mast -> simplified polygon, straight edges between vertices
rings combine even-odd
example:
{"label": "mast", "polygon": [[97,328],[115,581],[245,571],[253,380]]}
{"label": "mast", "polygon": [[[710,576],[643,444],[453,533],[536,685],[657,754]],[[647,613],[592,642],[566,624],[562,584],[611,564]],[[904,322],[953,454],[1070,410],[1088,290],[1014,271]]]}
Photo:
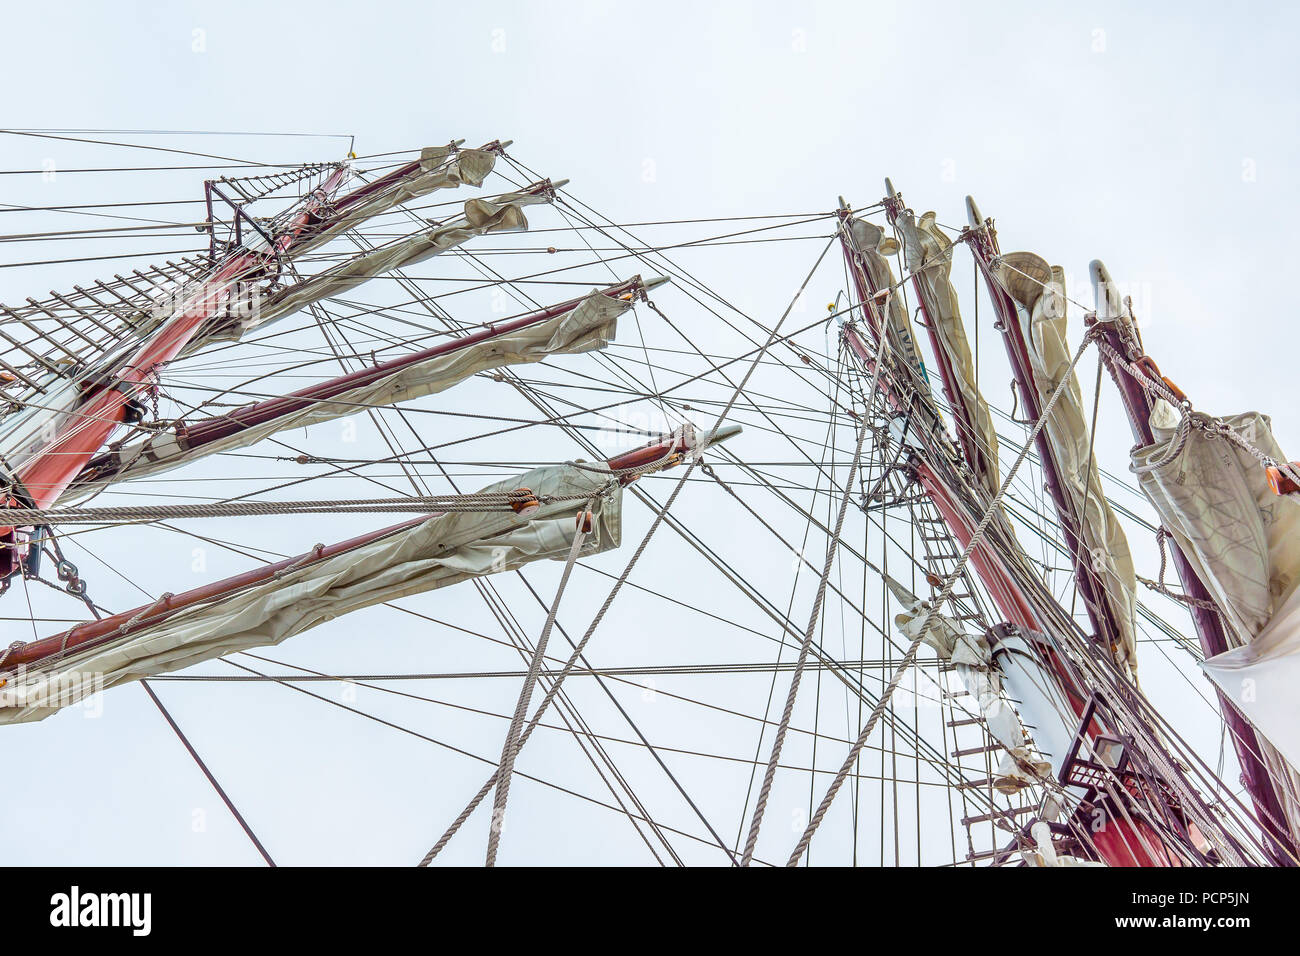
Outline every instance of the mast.
{"label": "mast", "polygon": [[162,366],[179,355],[203,325],[230,301],[235,284],[258,273],[287,252],[314,221],[328,217],[327,202],[351,174],[347,166],[339,166],[313,193],[265,249],[233,254],[181,302],[175,314],[139,348],[117,366],[90,377],[82,387],[86,397],[69,411],[68,423],[18,466],[11,492],[21,502],[41,509],[51,506],[116,428],[127,420],[130,406]]}
{"label": "mast", "polygon": [[[1295,866],[1298,848],[1285,827],[1286,816],[1270,773],[1263,760],[1261,742],[1255,730],[1229,698],[1216,685],[1215,690],[1241,769],[1241,782],[1251,796],[1261,825],[1278,865]],[[1120,304],[1112,279],[1102,263],[1096,259],[1090,265],[1097,311],[1085,320],[1102,335],[1102,341],[1132,365],[1178,394],[1179,390],[1161,376],[1155,362],[1145,354],[1130,303]],[[1207,658],[1225,652],[1231,647],[1221,615],[1214,610],[1210,590],[1191,565],[1178,542],[1170,537],[1165,543],[1182,586],[1202,650]],[[1149,422],[1154,405],[1150,394],[1130,370],[1116,362],[1111,354],[1104,350],[1102,358],[1118,390],[1137,446],[1148,446],[1156,441]]]}
{"label": "mast", "polygon": [[[1051,601],[1066,621],[1070,619],[1052,597],[1032,594],[1007,560],[1003,549],[1015,548],[1014,539],[994,540],[1004,525],[996,520],[971,552],[970,560],[1004,618],[1034,644],[1042,660],[1037,679],[1052,682],[1081,721],[1077,731],[1063,731],[1077,740],[1073,753],[1056,756],[1065,762],[1060,772],[1063,782],[1078,786],[1070,775],[1079,767],[1078,745],[1088,739],[1092,749],[1105,738],[1102,722],[1095,715],[1100,701],[1074,666],[1047,642],[1033,638],[1053,633],[1053,625],[1045,618],[1043,600]],[[889,362],[887,348],[880,369],[875,369],[875,353],[862,339],[854,322],[846,322],[842,334],[850,350],[876,379],[887,406],[898,416],[920,407],[928,425],[909,430],[925,448],[921,460],[914,463],[917,480],[941,513],[953,536],[968,548],[976,523],[955,485],[957,454],[936,414],[923,412],[934,405],[921,397],[919,386],[906,363]],[[1108,809],[1105,828],[1094,833],[1093,849],[1108,866],[1180,866],[1180,851],[1165,844],[1165,839],[1145,821],[1133,818],[1122,804],[1130,800],[1155,800],[1162,816],[1169,820],[1171,807],[1163,795],[1145,790],[1107,787],[1104,796]],[[878,343],[889,330],[877,308],[893,291],[876,287],[850,231],[851,210],[840,200],[841,241],[858,297],[864,323]]]}
{"label": "mast", "polygon": [[[1115,655],[1123,638],[1111,604],[1106,598],[1107,586],[1098,570],[1084,557],[1088,553],[1083,543],[1082,515],[1077,512],[1065,492],[1060,465],[1045,428],[1035,437],[1035,446],[1048,490],[1054,505],[1070,556],[1076,582],[1096,638]],[[998,316],[995,326],[1002,334],[1026,419],[1035,422],[1041,417],[1041,403],[1015,303],[993,273],[992,263],[1001,253],[992,221],[982,218],[973,198],[967,197],[969,226],[960,237],[968,244]]]}
{"label": "mast", "polygon": [[[248,404],[209,418],[177,425],[167,437],[167,444],[179,450],[173,466],[204,453],[204,449],[225,442],[246,431],[260,436],[267,426],[334,401],[350,393],[398,375],[408,370],[509,336],[579,309],[591,296],[574,298],[505,322],[491,323],[475,332],[282,395]],[[160,470],[168,465],[156,463],[164,453],[151,447],[152,439],[128,450],[115,448],[91,459],[69,487],[71,493],[83,492],[90,486],[132,477],[131,465],[142,460],[153,465],[144,469],[145,473]],[[657,276],[644,281],[640,276],[601,288],[595,293],[612,300],[624,308],[667,280]],[[507,364],[508,355],[501,355],[490,367]],[[512,349],[508,342],[498,348],[508,354]],[[343,410],[351,406],[344,400]]]}
{"label": "mast", "polygon": [[[934,353],[944,394],[953,412],[958,439],[969,467],[975,475],[996,474],[996,460],[990,461],[990,453],[980,446],[981,438],[976,422],[976,411],[967,402],[946,347],[940,337],[939,320],[933,311],[924,287],[921,271],[913,267],[910,281],[917,298],[919,312]],[[886,179],[885,211],[889,222],[896,227],[900,217],[906,213],[902,198],[895,190],[891,180]],[[952,257],[950,246],[945,255],[950,265]],[[909,248],[909,263],[912,254]]]}

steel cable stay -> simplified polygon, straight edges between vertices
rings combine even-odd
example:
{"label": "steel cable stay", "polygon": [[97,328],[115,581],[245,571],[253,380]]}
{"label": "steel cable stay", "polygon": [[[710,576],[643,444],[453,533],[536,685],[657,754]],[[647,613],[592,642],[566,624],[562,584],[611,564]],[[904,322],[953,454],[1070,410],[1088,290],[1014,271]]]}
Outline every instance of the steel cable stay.
{"label": "steel cable stay", "polygon": [[[670,843],[663,837],[662,832],[660,832],[660,837],[669,853],[673,856],[674,860],[680,863],[680,859],[677,855],[675,851],[672,847]],[[485,586],[490,592],[491,590],[493,596],[495,596],[495,591],[489,581],[486,585],[476,582],[482,591]],[[532,593],[537,597],[535,590],[533,590],[531,585],[527,581],[526,577],[523,576],[522,572],[519,572],[520,577]],[[641,808],[644,814],[644,809],[635,795],[629,788],[628,791],[629,794],[636,803],[639,808]],[[638,734],[640,733],[635,724],[631,722],[630,718],[626,714],[623,716],[627,717],[629,724]],[[613,772],[620,780],[622,775],[618,772],[617,768],[610,764],[610,768]],[[420,440],[418,435],[408,421],[407,423],[408,427],[417,438],[417,440]],[[500,600],[499,598],[494,601],[490,599],[490,603],[501,604]],[[445,469],[440,467],[440,470],[446,475]],[[652,820],[651,826],[655,826]],[[538,596],[538,600],[541,601],[540,596]],[[651,848],[651,852],[654,853],[653,848]],[[485,597],[489,596],[485,592]],[[657,833],[659,828],[655,827],[657,831]],[[646,814],[646,815],[648,819],[648,814]],[[647,745],[648,747],[648,740]]]}
{"label": "steel cable stay", "polygon": [[[611,699],[627,721],[629,725],[642,739],[645,743],[647,747],[665,772],[673,782],[674,785],[686,800],[692,807],[704,823],[708,828],[708,822],[699,814],[698,807],[696,809],[693,801],[673,775],[666,765],[658,755],[656,751],[649,745],[649,741],[644,738],[636,724],[631,720],[630,715],[627,714],[618,703],[616,699],[611,695]],[[529,590],[540,603],[541,599],[521,571],[520,570],[519,575]],[[664,839],[664,843],[670,854],[680,863],[680,859],[676,854],[676,853],[668,842]],[[403,419],[412,432],[418,440],[422,440],[408,420],[407,422],[404,415]],[[485,585],[479,584],[480,588],[485,587],[491,590],[492,586],[490,582]],[[445,477],[447,478],[445,468],[439,466]],[[611,771],[612,769],[617,776],[618,774],[618,770],[611,765]],[[634,800],[636,800],[635,793],[634,795],[629,788],[629,795],[631,795]],[[494,813],[494,823],[496,823],[499,815]],[[453,321],[448,317],[444,317],[444,321],[449,322]],[[564,634],[563,628],[561,628],[561,633]],[[565,634],[566,640],[568,640],[567,634]],[[639,807],[639,801],[637,801],[638,805]]]}
{"label": "steel cable stay", "polygon": [[[489,581],[475,581],[476,587],[487,602],[493,613],[502,624],[507,634],[511,633],[512,629],[510,625],[506,624],[504,616],[509,615],[508,606],[500,600],[496,593],[495,586]],[[671,845],[664,836],[635,795],[629,787],[622,780],[622,776],[613,764],[609,762],[609,768],[613,775],[622,782],[629,795],[645,818],[650,822],[650,826],[655,829],[668,852],[675,860],[680,863],[680,859]],[[399,410],[399,415],[408,428],[418,441],[424,441],[411,424]],[[390,451],[397,452],[392,439],[386,437],[385,439],[389,446]],[[647,840],[647,845],[657,860],[659,860],[658,855]],[[413,476],[407,475],[414,484],[419,490],[419,485]],[[636,826],[639,836],[640,832],[639,826],[635,823],[634,818],[629,815],[629,820],[633,820],[634,826]],[[494,815],[494,824],[498,822],[500,818],[500,812]],[[517,623],[513,629],[519,634],[520,639],[522,639],[522,632],[518,630]],[[621,805],[621,801],[611,787],[611,793],[614,793],[615,798]],[[604,774],[596,766],[597,773],[604,779]],[[565,706],[569,706],[572,709],[565,697],[562,702]],[[499,826],[493,832],[499,836]],[[599,746],[593,739],[592,741],[599,750]],[[325,328],[322,324],[321,331],[325,333]],[[512,756],[509,763],[513,764],[513,758]],[[580,721],[575,712],[574,717]],[[582,747],[581,740],[578,745]],[[441,469],[444,473],[445,478],[445,469]],[[603,758],[608,762],[608,757]],[[593,767],[596,763],[593,759]],[[452,481],[454,488],[456,484]],[[546,632],[549,633],[549,627]],[[642,836],[643,841],[646,838]]]}
{"label": "steel cable stay", "polygon": [[[143,386],[139,422],[47,398],[38,387],[49,375],[77,390],[102,388],[93,364],[74,365],[78,353],[116,335],[106,363],[144,344],[156,328],[50,298],[30,309],[31,323],[7,325],[0,358],[19,373],[4,389],[0,424],[22,414],[58,417],[74,441],[108,428],[120,448],[182,440],[194,421],[238,420],[242,408],[483,331],[618,280],[629,267],[671,279],[669,288],[631,303],[616,341],[586,354],[476,372],[463,388],[471,401],[308,396],[310,415],[362,422],[361,445],[342,449],[328,429],[260,434],[257,446],[221,448],[170,476],[161,470],[95,488],[95,500],[11,508],[20,541],[43,532],[91,573],[94,597],[120,607],[140,598],[165,609],[170,599],[123,561],[116,535],[127,524],[142,548],[168,555],[193,542],[241,564],[304,570],[279,537],[314,514],[351,521],[382,511],[509,518],[517,502],[499,484],[529,468],[574,467],[697,421],[696,447],[706,447],[723,422],[745,425],[747,441],[683,456],[676,472],[616,471],[639,542],[628,559],[582,558],[571,530],[553,575],[486,575],[436,601],[378,600],[399,618],[473,649],[463,665],[443,653],[419,667],[307,666],[248,655],[274,667],[152,675],[152,688],[289,686],[294,701],[313,684],[346,681],[397,705],[461,714],[506,733],[497,758],[481,756],[478,736],[443,742],[411,720],[345,706],[381,734],[383,724],[496,770],[422,862],[428,864],[493,788],[486,857],[494,863],[512,776],[627,819],[630,851],[660,864],[754,860],[763,818],[807,803],[805,832],[788,862],[800,862],[844,782],[852,791],[839,842],[819,840],[818,861],[1011,866],[1040,852],[1029,827],[1048,798],[1060,806],[1055,840],[1088,860],[1107,853],[1084,822],[1090,799],[1056,780],[1040,779],[1016,796],[992,789],[997,750],[975,696],[954,689],[955,666],[894,627],[900,601],[885,580],[931,588],[921,638],[942,605],[971,637],[1005,619],[986,583],[966,573],[974,546],[1008,556],[1030,607],[1064,664],[1065,684],[1037,681],[1057,720],[1077,724],[1077,686],[1106,701],[1108,730],[1137,738],[1124,773],[1101,770],[1096,792],[1109,802],[1127,854],[1203,864],[1208,858],[1187,843],[1188,822],[1209,836],[1212,862],[1255,862],[1271,852],[1256,829],[1262,819],[1202,756],[1200,733],[1187,739],[1100,654],[1072,601],[1097,609],[1071,576],[1084,547],[1067,528],[1104,498],[1119,516],[1154,534],[1140,490],[1090,455],[1083,506],[1059,519],[1039,486],[1053,467],[1033,445],[1051,406],[1022,435],[995,404],[1001,487],[991,500],[959,465],[943,474],[977,532],[955,566],[930,541],[938,514],[919,483],[913,437],[920,421],[960,430],[960,408],[918,386],[877,337],[861,367],[830,322],[865,329],[891,306],[877,298],[843,306],[838,289],[853,290],[848,259],[842,282],[813,268],[775,325],[750,306],[750,287],[780,287],[781,276],[767,266],[814,238],[845,212],[608,219],[561,184],[515,236],[480,235],[421,268],[399,264],[367,286],[309,301],[297,314],[197,348],[164,364]],[[112,203],[30,203],[3,239],[143,262],[148,239],[195,220],[189,202],[140,196],[143,181],[125,175]],[[482,185],[398,202],[275,265],[291,289],[459,215],[466,197],[495,202],[543,179],[502,149]],[[1162,573],[1144,582],[1174,604],[1134,600],[1134,634],[1198,707],[1214,705],[1188,670],[1207,654],[1168,617],[1184,607]],[[230,170],[231,195],[247,196],[274,235],[322,179],[304,165]],[[404,688],[416,681],[521,683],[514,710]],[[399,151],[351,161],[359,189],[385,189],[423,153]],[[50,579],[33,568],[22,576],[31,623],[71,624]],[[565,762],[529,777],[513,761],[537,727],[566,744]],[[895,248],[889,290],[913,321],[924,322],[912,261]],[[745,257],[759,264],[738,297],[717,291],[703,265]],[[634,650],[613,664],[590,657],[590,639],[603,622]],[[1170,396],[1114,347],[1105,359],[1160,399]],[[796,305],[825,294],[827,313],[788,332]],[[649,677],[670,710],[640,712],[633,700]],[[1289,475],[1245,436],[1214,432],[1250,457]],[[672,741],[673,720],[706,721],[707,738]],[[251,519],[276,520],[275,540],[224,523]],[[126,614],[128,628],[163,624],[151,604]],[[578,509],[589,497],[541,495],[542,507]],[[771,712],[778,674],[792,675],[783,713]],[[205,603],[215,612],[247,599],[239,589]],[[1234,723],[1223,739],[1261,758]],[[820,566],[803,553],[821,539],[828,555]],[[740,810],[735,843],[717,831]],[[135,262],[114,294],[128,303]],[[967,447],[996,458],[977,429]],[[855,217],[888,213],[888,202],[851,211]],[[1093,395],[1089,451],[1098,429],[1099,395]],[[1167,800],[1127,799],[1124,790],[1167,794]],[[571,637],[565,626],[579,613],[591,624]],[[181,156],[173,178],[200,174]],[[1213,424],[1184,414],[1183,432]],[[577,446],[569,456],[547,445],[557,438]],[[303,185],[276,190],[297,169]],[[918,347],[933,375],[931,342]],[[809,667],[817,686],[797,693]],[[558,631],[570,648],[547,648]]]}
{"label": "steel cable stay", "polygon": [[[553,686],[558,687],[579,657],[633,568],[684,486],[686,479],[698,463],[698,458],[693,458],[673,488],[662,509],[658,509],[648,531],[632,555],[622,575],[618,578]],[[758,361],[774,342],[781,327],[793,308],[793,301],[787,308],[771,332],[767,341],[746,370],[727,405],[718,416],[710,431],[710,438],[716,434],[756,368]],[[452,837],[495,783],[495,774],[480,790],[420,863],[426,867]],[[521,747],[548,707],[553,697],[553,691],[543,698],[529,724],[520,737]],[[796,296],[796,300],[817,270],[830,248],[829,243],[813,265]],[[719,839],[720,844],[735,865],[735,859]],[[716,832],[709,828],[717,839]]]}

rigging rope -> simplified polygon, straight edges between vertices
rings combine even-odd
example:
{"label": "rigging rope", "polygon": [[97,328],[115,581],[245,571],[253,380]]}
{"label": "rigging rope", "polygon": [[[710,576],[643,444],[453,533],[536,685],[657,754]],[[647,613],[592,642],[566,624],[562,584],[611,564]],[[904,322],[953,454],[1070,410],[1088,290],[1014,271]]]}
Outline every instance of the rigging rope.
{"label": "rigging rope", "polygon": [[1146,466],[1131,465],[1129,469],[1140,475],[1153,471],[1170,463],[1178,456],[1186,442],[1192,426],[1205,432],[1209,438],[1222,438],[1250,454],[1264,467],[1275,467],[1294,481],[1300,482],[1300,475],[1292,463],[1275,459],[1222,421],[1193,410],[1190,401],[1179,397],[1161,381],[1154,380],[1142,369],[1129,361],[1103,339],[1098,346],[1113,362],[1128,372],[1135,382],[1152,396],[1163,399],[1179,410],[1181,416],[1172,444],[1161,459]]}
{"label": "rigging rope", "polygon": [[[691,474],[700,462],[702,456],[693,456],[662,507],[656,510],[655,518],[619,577],[614,584],[583,636],[577,644],[520,738],[519,746],[522,747],[549,707],[567,675],[573,668],[657,530],[663,522]],[[700,444],[703,449],[709,447],[765,355],[779,339],[778,333],[832,246],[833,240],[824,248],[764,343],[755,353],[752,361],[707,435]],[[438,841],[418,865],[426,868],[450,840],[492,787],[496,777],[494,773]],[[724,844],[720,844],[735,865],[737,861]]]}
{"label": "rigging rope", "polygon": [[[741,866],[748,866],[753,858],[759,832],[779,761],[781,751],[792,715],[802,675],[824,601],[830,572],[839,548],[840,539],[849,504],[854,496],[853,487],[866,437],[871,430],[868,416],[863,414],[854,455],[847,478],[834,530],[828,543],[824,564],[780,722],[777,729],[752,818],[741,862]],[[881,367],[888,352],[888,336],[882,333],[879,338],[873,365],[873,377],[866,395],[866,401],[869,408],[878,384]]]}
{"label": "rigging rope", "polygon": [[789,858],[786,866],[795,866],[806,851],[816,831],[843,783],[850,773],[858,756],[904,675],[914,661],[922,643],[940,609],[949,598],[970,557],[1000,509],[1000,504],[1020,466],[1028,456],[1031,447],[1048,420],[1049,415],[1071,379],[1071,373],[1098,334],[1091,329],[1084,337],[1068,367],[1042,411],[996,495],[991,501],[954,567],[944,582],[942,589],[931,602],[905,655],[877,702],[840,769],[836,774],[815,813],[809,822]]}
{"label": "rigging rope", "polygon": [[514,763],[521,745],[520,734],[544,658],[545,651],[556,617],[562,596],[582,547],[590,531],[591,511],[595,499],[591,499],[577,517],[577,529],[547,618],[535,647],[532,661],[516,704],[496,774],[497,784],[489,832],[486,860],[487,868],[495,866]]}
{"label": "rigging rope", "polygon": [[[0,517],[12,525],[31,523],[50,524],[84,524],[159,520],[175,518],[227,517],[311,514],[456,512],[461,513],[508,513],[530,496],[517,492],[486,492],[455,495],[416,495],[396,498],[276,501],[237,500],[199,504],[183,504],[89,508],[38,509],[12,508],[0,511]],[[579,494],[531,496],[541,505],[587,501],[589,494]]]}
{"label": "rigging rope", "polygon": [[274,869],[277,865],[245,819],[171,715],[150,685],[149,680],[141,680],[141,685],[192,758],[269,867]]}

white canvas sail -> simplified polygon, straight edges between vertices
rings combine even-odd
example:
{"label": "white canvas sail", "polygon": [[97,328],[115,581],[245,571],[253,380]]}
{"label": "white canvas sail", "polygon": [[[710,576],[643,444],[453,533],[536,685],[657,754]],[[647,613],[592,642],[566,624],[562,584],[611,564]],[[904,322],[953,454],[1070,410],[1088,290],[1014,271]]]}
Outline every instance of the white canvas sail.
{"label": "white canvas sail", "polygon": [[1052,772],[1052,764],[1035,755],[1033,744],[1019,716],[1007,697],[1004,688],[1006,673],[994,660],[992,650],[982,636],[968,635],[949,617],[941,613],[930,613],[930,604],[918,598],[899,582],[886,575],[885,583],[904,608],[894,619],[899,631],[909,640],[915,640],[928,620],[922,640],[942,659],[953,664],[964,687],[976,702],[990,735],[1004,748],[1005,753],[993,777],[993,787],[1004,793],[1014,793]]}
{"label": "white canvas sail", "polygon": [[914,283],[939,342],[952,369],[960,396],[973,417],[974,443],[984,457],[978,476],[985,490],[995,496],[1000,486],[997,437],[988,405],[976,386],[975,365],[962,320],[957,294],[950,281],[953,258],[953,243],[937,226],[935,212],[925,212],[918,221],[911,210],[905,209],[898,214],[897,225],[902,235],[906,267],[915,279]]}
{"label": "white canvas sail", "polygon": [[1267,625],[1246,645],[1229,650],[1204,661],[1201,666],[1205,672],[1294,769],[1300,766],[1300,671],[1300,588],[1295,588]]}
{"label": "white canvas sail", "polygon": [[[129,633],[118,640],[74,654],[50,667],[16,674],[0,691],[0,723],[40,720],[102,688],[176,670],[245,649],[276,644],[344,614],[387,601],[449,586],[470,578],[512,570],[535,561],[566,558],[572,544],[580,502],[571,500],[547,503],[527,518],[511,512],[461,512],[444,514],[212,602],[180,611],[151,627]],[[485,488],[483,492],[508,492],[525,486],[541,497],[601,495],[593,509],[595,521],[580,553],[590,556],[619,546],[621,533],[621,489],[607,471],[564,465],[545,467]]]}
{"label": "white canvas sail", "polygon": [[[896,281],[887,257],[899,252],[899,243],[879,226],[864,219],[853,219],[850,226],[854,247],[862,256],[876,291],[894,290]],[[884,312],[884,320],[891,337],[890,347],[903,358],[916,375],[916,380],[924,387],[928,385],[928,378],[910,317],[901,294],[890,294]]]}
{"label": "white canvas sail", "polygon": [[1101,576],[1105,594],[1120,632],[1117,660],[1136,673],[1135,609],[1135,571],[1127,538],[1104,493],[1097,464],[1090,446],[1090,433],[1079,383],[1070,366],[1073,355],[1066,340],[1067,323],[1064,272],[1033,253],[1017,252],[1000,257],[994,264],[994,274],[1015,303],[1041,408],[1065,378],[1069,380],[1049,415],[1044,431],[1059,467],[1062,489],[1078,521],[1084,560]]}
{"label": "white canvas sail", "polygon": [[[1295,677],[1300,676],[1300,617],[1296,600],[1300,561],[1300,501],[1273,493],[1262,465],[1251,453],[1198,427],[1179,428],[1180,414],[1167,401],[1157,399],[1149,420],[1156,442],[1133,450],[1132,460],[1141,488],[1224,614],[1226,636],[1237,646],[1204,662],[1204,670],[1263,735],[1261,756],[1276,784],[1292,835],[1300,836],[1300,725],[1297,721]],[[1236,431],[1256,447],[1278,460],[1285,460],[1265,415],[1253,412],[1211,420]]]}
{"label": "white canvas sail", "polygon": [[[1245,645],[1266,626],[1300,577],[1300,501],[1273,493],[1261,463],[1248,451],[1195,427],[1179,430],[1180,413],[1163,400],[1158,400],[1149,419],[1156,442],[1133,451],[1132,461],[1142,489],[1225,613],[1238,642]],[[1272,435],[1270,418],[1251,412],[1214,420],[1244,436],[1250,443],[1279,460],[1286,460]]]}
{"label": "white canvas sail", "polygon": [[173,432],[160,433],[126,443],[112,452],[118,464],[113,472],[102,478],[73,484],[57,502],[63,506],[95,495],[112,484],[173,469],[208,455],[250,446],[276,433],[352,415],[365,408],[393,405],[440,392],[484,370],[541,361],[553,355],[576,354],[604,348],[615,336],[618,316],[631,307],[631,301],[594,292],[571,310],[538,323],[396,370],[390,375],[207,444],[192,448]]}

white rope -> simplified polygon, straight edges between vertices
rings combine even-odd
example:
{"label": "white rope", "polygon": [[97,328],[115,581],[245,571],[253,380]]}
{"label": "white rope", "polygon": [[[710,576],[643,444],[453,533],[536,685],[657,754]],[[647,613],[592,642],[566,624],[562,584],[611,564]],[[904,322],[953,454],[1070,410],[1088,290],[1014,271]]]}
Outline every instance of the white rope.
{"label": "white rope", "polygon": [[1174,442],[1159,461],[1143,466],[1131,465],[1131,470],[1138,474],[1146,474],[1175,460],[1185,444],[1191,427],[1195,427],[1206,433],[1207,437],[1227,440],[1256,458],[1264,468],[1275,467],[1290,479],[1300,484],[1300,473],[1292,463],[1275,459],[1222,421],[1194,411],[1188,401],[1175,395],[1164,382],[1152,378],[1141,369],[1127,360],[1109,343],[1102,341],[1098,345],[1112,361],[1128,372],[1137,384],[1151,395],[1164,399],[1179,409],[1182,416],[1179,422]]}
{"label": "white rope", "polygon": [[[751,821],[741,862],[741,866],[749,866],[753,858],[762,821],[770,794],[784,741],[793,713],[794,706],[810,647],[815,635],[817,623],[820,618],[831,569],[839,549],[841,534],[849,503],[853,496],[853,484],[860,461],[865,438],[870,430],[868,415],[864,414],[833,533],[828,542],[823,569],[789,688],[782,716],[778,725]],[[872,378],[866,393],[866,402],[869,409],[878,385],[881,367],[888,353],[888,330],[882,326],[873,363]],[[890,303],[886,295],[885,308]]]}
{"label": "white rope", "polygon": [[541,667],[549,637],[554,625],[560,602],[574,566],[590,530],[586,520],[590,520],[593,498],[578,515],[576,533],[545,623],[536,645],[532,661],[516,704],[496,774],[497,783],[489,832],[486,860],[486,867],[495,866],[511,779],[516,758],[521,744],[520,735]]}

